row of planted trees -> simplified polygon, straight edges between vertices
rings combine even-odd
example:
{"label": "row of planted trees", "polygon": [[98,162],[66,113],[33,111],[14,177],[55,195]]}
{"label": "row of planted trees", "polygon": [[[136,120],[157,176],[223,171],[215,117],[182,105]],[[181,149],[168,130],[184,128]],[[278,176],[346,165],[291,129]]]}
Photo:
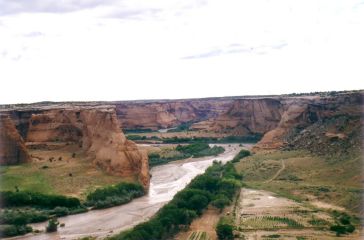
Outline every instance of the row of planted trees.
{"label": "row of planted trees", "polygon": [[209,204],[221,209],[232,202],[236,193],[241,186],[242,175],[236,172],[233,163],[228,163],[224,165],[218,162],[214,162],[212,166],[207,169],[205,173],[194,178],[188,186],[177,194],[171,201],[158,211],[154,217],[148,221],[140,224],[136,226],[132,229],[121,233],[110,238],[113,240],[155,240],[168,239],[181,230],[187,229],[193,220],[202,214]]}

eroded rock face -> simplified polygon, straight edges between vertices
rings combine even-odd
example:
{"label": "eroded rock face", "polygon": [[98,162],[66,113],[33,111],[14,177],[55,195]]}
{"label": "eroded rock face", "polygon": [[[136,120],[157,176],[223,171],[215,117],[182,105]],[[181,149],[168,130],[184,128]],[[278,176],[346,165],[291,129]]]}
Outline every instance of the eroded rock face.
{"label": "eroded rock face", "polygon": [[[254,146],[254,151],[276,149],[291,144],[297,145],[298,141],[303,146],[304,144],[298,138],[301,136],[305,136],[307,142],[322,144],[316,140],[321,138],[318,136],[314,137],[321,132],[324,137],[329,138],[332,136],[345,136],[344,130],[348,124],[352,124],[356,126],[360,126],[360,119],[363,119],[363,97],[362,93],[354,93],[350,94],[344,94],[334,97],[314,98],[310,99],[306,98],[286,99],[281,101],[284,111],[281,119],[277,127],[267,132],[261,140]],[[311,134],[311,140],[307,139],[307,134],[299,134],[305,132],[311,126],[314,124],[321,129],[325,128],[323,123],[329,121],[336,122],[336,129],[326,130],[330,132],[318,131]],[[336,121],[340,116],[348,119],[348,121]],[[361,132],[361,128],[358,127],[354,132]]]}
{"label": "eroded rock face", "polygon": [[201,130],[205,129],[207,130],[226,133],[232,135],[244,136],[252,134],[263,134],[270,130],[274,129],[278,124],[281,118],[281,115],[283,111],[280,100],[268,98],[264,98],[262,99],[242,99],[234,100],[232,105],[227,111],[216,118],[207,121],[194,124],[192,128]]}
{"label": "eroded rock face", "polygon": [[173,100],[167,101],[145,102],[123,102],[115,103],[118,118],[123,129],[150,129],[155,130],[178,126],[179,124],[192,121],[197,122],[218,116],[220,114],[228,110],[233,101],[229,99],[197,99],[195,100]]}
{"label": "eroded rock face", "polygon": [[119,128],[119,124],[114,109],[55,109],[32,115],[30,120],[30,124],[27,136],[27,141],[40,143],[53,142],[72,142],[81,146],[83,150],[93,163],[108,173],[124,177],[129,176],[137,176],[140,182],[146,187],[149,185],[149,173],[148,158],[146,153],[139,150],[134,142],[127,140]]}
{"label": "eroded rock face", "polygon": [[23,163],[30,161],[30,157],[28,154],[23,138],[19,134],[12,119],[7,115],[0,115],[0,165],[7,165]]}

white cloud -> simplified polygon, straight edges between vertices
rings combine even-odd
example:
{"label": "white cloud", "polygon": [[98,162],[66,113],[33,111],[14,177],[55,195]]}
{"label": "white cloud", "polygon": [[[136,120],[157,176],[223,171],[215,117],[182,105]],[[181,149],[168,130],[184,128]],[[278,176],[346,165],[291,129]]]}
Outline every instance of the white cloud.
{"label": "white cloud", "polygon": [[[364,61],[364,34],[362,30],[364,23],[364,6],[360,1],[342,0],[285,0],[271,1],[267,0],[185,1],[178,0],[136,1],[124,0],[103,2],[98,1],[79,3],[70,0],[63,6],[60,2],[53,8],[37,5],[27,11],[27,6],[21,6],[0,17],[0,77],[2,92],[1,103],[13,103],[49,100],[112,100],[158,98],[177,98],[297,92],[364,88],[364,71],[361,65]],[[0,0],[0,7],[8,2]]]}

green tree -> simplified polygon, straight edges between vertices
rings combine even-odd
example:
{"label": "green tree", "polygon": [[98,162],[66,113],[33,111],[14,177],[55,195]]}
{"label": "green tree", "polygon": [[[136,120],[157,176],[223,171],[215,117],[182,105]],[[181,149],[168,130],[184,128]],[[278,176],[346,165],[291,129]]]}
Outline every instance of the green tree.
{"label": "green tree", "polygon": [[234,239],[233,232],[233,227],[231,225],[227,224],[219,223],[216,228],[216,232],[219,240],[230,240]]}
{"label": "green tree", "polygon": [[46,228],[46,232],[56,232],[58,228],[59,222],[58,223],[57,219],[53,218],[54,219],[50,219],[48,223],[48,226]]}
{"label": "green tree", "polygon": [[213,201],[212,200],[211,205],[217,208],[222,212],[222,211],[226,205],[230,204],[230,200],[226,197],[225,196],[221,196],[219,197]]}

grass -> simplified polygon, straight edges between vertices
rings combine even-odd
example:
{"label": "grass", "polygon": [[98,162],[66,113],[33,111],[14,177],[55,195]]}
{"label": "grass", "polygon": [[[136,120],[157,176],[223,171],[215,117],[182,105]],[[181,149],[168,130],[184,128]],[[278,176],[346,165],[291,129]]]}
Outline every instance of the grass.
{"label": "grass", "polygon": [[9,166],[4,166],[0,167],[1,171],[1,183],[0,188],[3,192],[5,190],[14,191],[16,186],[20,187],[22,190],[39,192],[51,194],[54,193],[54,190],[47,180],[47,178],[43,172],[38,169],[35,165],[31,164],[22,164],[24,165],[13,166],[7,167]]}
{"label": "grass", "polygon": [[[59,194],[77,197],[81,199],[85,199],[88,193],[93,191],[99,187],[115,184],[124,181],[135,181],[137,177],[123,178],[116,176],[112,176],[95,167],[90,160],[77,153],[74,159],[69,152],[58,150],[45,151],[37,150],[32,150],[31,154],[43,158],[43,160],[36,162],[14,166],[0,167],[1,179],[0,191],[14,191],[16,186],[20,191],[27,191],[38,192],[46,194]],[[58,161],[48,161],[49,157],[54,157]],[[58,160],[59,157],[63,157],[61,161]],[[46,166],[49,168],[42,168]]]}
{"label": "grass", "polygon": [[[314,199],[343,207],[354,213],[361,213],[362,189],[360,180],[361,172],[361,164],[360,157],[356,156],[352,157],[344,157],[337,159],[314,156],[305,151],[276,151],[268,153],[258,153],[252,156],[247,157],[235,164],[236,169],[244,174],[244,182],[248,187],[266,190],[274,192],[283,197],[289,198],[301,202]],[[285,168],[276,179],[268,183],[267,181],[281,168],[280,160],[285,162]]]}
{"label": "grass", "polygon": [[293,219],[285,217],[273,216],[262,216],[258,217],[254,217],[246,219],[242,221],[241,225],[243,229],[259,229],[268,230],[284,228],[284,229],[289,228],[300,229],[304,227],[301,223],[298,222]]}
{"label": "grass", "polygon": [[307,222],[313,226],[317,226],[319,227],[328,226],[330,223],[329,222],[323,219],[313,218]]}

